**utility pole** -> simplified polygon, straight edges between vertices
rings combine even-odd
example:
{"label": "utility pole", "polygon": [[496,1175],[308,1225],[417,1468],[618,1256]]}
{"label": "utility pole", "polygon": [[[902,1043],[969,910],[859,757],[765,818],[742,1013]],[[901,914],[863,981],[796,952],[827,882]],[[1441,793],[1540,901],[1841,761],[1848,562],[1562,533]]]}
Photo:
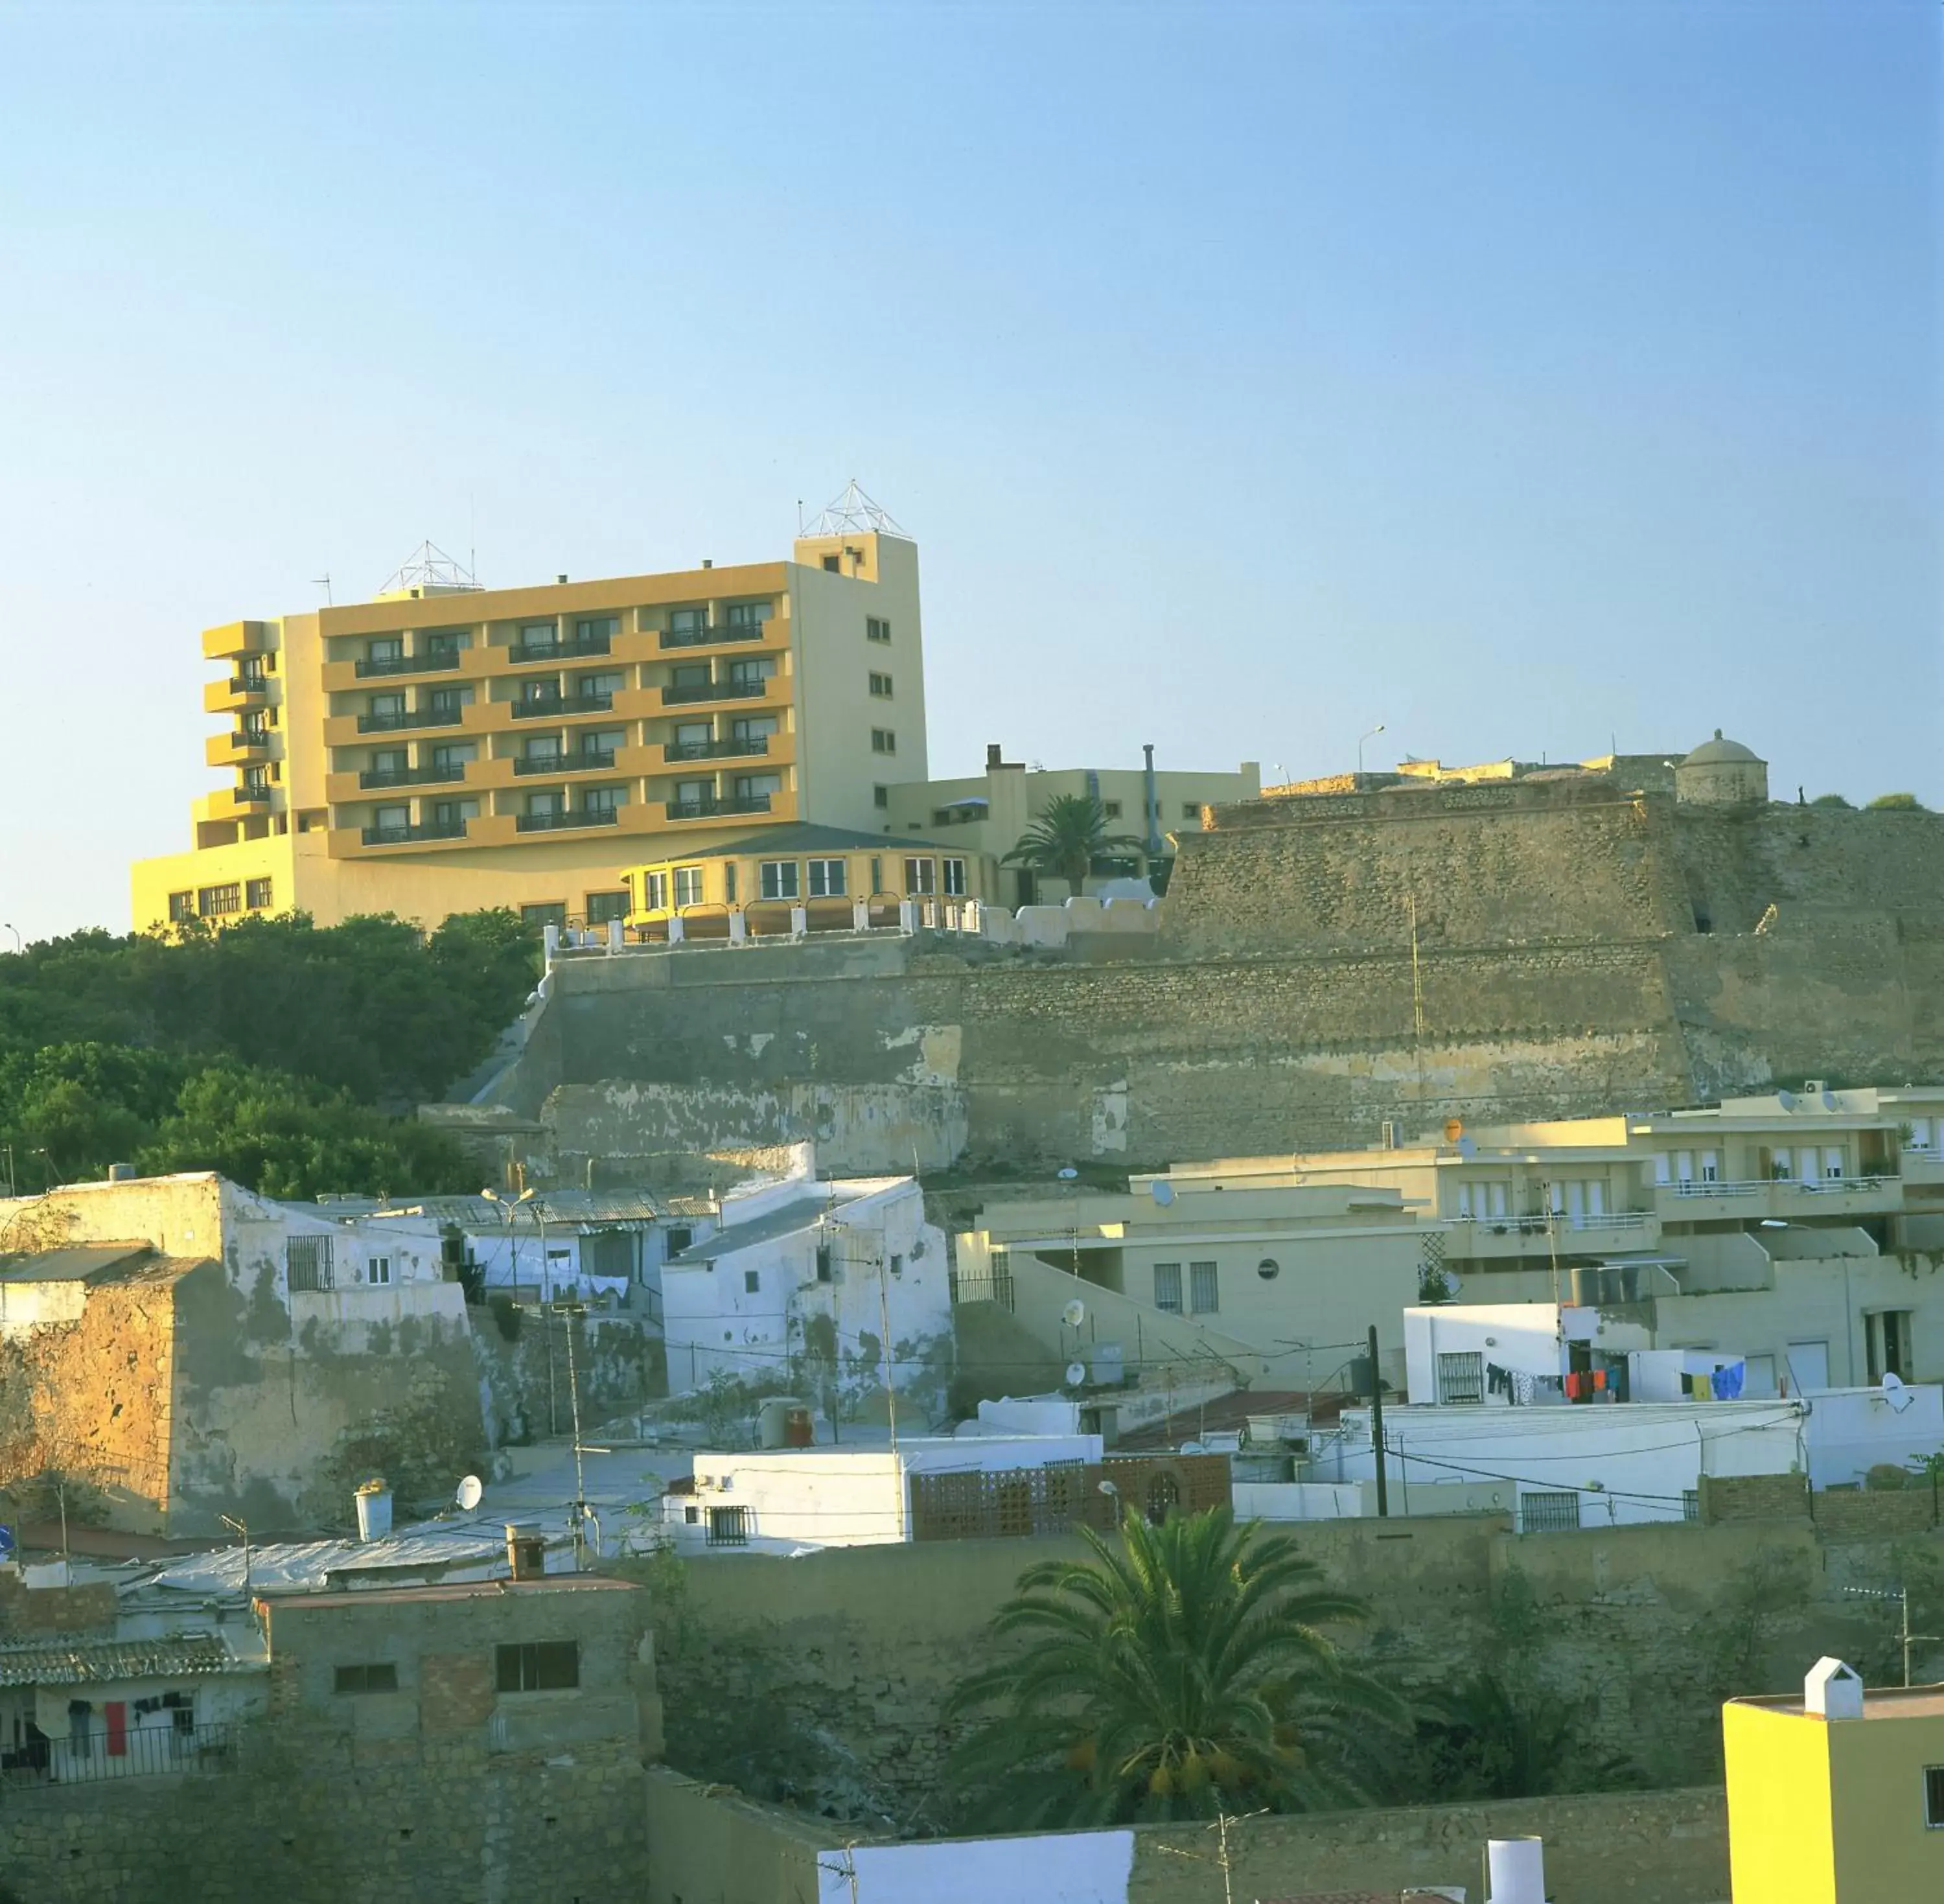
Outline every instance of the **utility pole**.
{"label": "utility pole", "polygon": [[1388,1499],[1380,1375],[1378,1361],[1378,1336],[1376,1325],[1370,1325],[1368,1332],[1368,1357],[1370,1369],[1373,1438],[1376,1457],[1377,1513],[1380,1518],[1388,1516]]}
{"label": "utility pole", "polygon": [[585,1309],[578,1300],[566,1306],[566,1332],[568,1367],[571,1403],[576,1490],[573,1521],[576,1571],[580,1571],[584,1557],[584,1528],[588,1514],[584,1484],[582,1435],[574,1337],[575,1321]]}
{"label": "utility pole", "polygon": [[1912,1654],[1915,1645],[1935,1642],[1938,1636],[1912,1633],[1910,1626],[1909,1586],[1905,1585],[1893,1591],[1853,1588],[1844,1589],[1848,1596],[1898,1601],[1900,1607],[1899,1639],[1902,1663],[1902,1684],[1906,1689],[1912,1685]]}

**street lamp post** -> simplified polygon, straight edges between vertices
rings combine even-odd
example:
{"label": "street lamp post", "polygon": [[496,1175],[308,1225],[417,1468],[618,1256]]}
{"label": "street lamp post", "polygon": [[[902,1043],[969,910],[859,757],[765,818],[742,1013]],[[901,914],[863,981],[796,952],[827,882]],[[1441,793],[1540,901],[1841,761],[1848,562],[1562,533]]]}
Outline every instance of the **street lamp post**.
{"label": "street lamp post", "polygon": [[1357,773],[1360,783],[1364,770],[1364,746],[1367,740],[1386,731],[1386,724],[1381,722],[1360,737],[1358,742]]}

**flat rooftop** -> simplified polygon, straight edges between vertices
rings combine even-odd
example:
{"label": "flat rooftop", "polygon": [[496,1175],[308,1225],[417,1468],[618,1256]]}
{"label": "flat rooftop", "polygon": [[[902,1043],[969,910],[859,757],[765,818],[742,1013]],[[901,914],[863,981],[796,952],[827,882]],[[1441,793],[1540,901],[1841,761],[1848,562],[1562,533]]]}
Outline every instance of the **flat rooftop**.
{"label": "flat rooftop", "polygon": [[604,1576],[568,1574],[520,1580],[506,1577],[470,1583],[328,1592],[294,1597],[275,1603],[278,1610],[448,1602],[517,1595],[592,1592],[638,1592],[643,1590],[633,1582]]}
{"label": "flat rooftop", "polygon": [[[1918,1718],[1944,1718],[1944,1684],[1917,1687],[1865,1688],[1863,1717],[1867,1719]],[[1759,1707],[1801,1716],[1822,1717],[1809,1713],[1800,1693],[1781,1695],[1746,1696],[1730,1700],[1728,1703]]]}

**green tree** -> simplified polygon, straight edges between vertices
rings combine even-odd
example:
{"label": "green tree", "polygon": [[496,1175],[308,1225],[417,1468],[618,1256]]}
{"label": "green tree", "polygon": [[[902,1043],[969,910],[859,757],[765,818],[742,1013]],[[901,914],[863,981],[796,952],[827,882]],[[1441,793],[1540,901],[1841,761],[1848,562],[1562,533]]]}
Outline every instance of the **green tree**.
{"label": "green tree", "polygon": [[1585,1703],[1515,1684],[1499,1672],[1487,1670],[1429,1696],[1410,1751],[1394,1761],[1398,1798],[1421,1801],[1427,1792],[1438,1802],[1540,1797],[1559,1792],[1604,1791],[1639,1785],[1641,1775],[1623,1757],[1604,1753],[1589,1744],[1589,1715]]}
{"label": "green tree", "polygon": [[1355,1802],[1364,1795],[1346,1767],[1351,1730],[1403,1722],[1403,1706],[1386,1687],[1349,1665],[1323,1627],[1367,1618],[1364,1602],[1321,1584],[1321,1570],[1284,1536],[1268,1536],[1223,1509],[1153,1526],[1130,1515],[1114,1541],[1084,1530],[1092,1559],[1046,1561],[1027,1567],[992,1623],[995,1637],[1026,1635],[1026,1648],[963,1681],[947,1702],[947,1717],[982,1716],[954,1752],[949,1773],[990,1822],[1012,1830]]}
{"label": "green tree", "polygon": [[1817,796],[1808,804],[1813,807],[1836,810],[1852,810],[1852,803],[1841,794],[1832,792]]}
{"label": "green tree", "polygon": [[211,1170],[275,1198],[306,1199],[330,1192],[454,1194],[473,1188],[478,1174],[451,1136],[410,1119],[392,1118],[357,1103],[345,1093],[280,1074],[224,1062],[202,1070],[186,1083],[176,1108],[136,1160],[146,1173]]}
{"label": "green tree", "polygon": [[100,1177],[115,1162],[131,1160],[173,1106],[187,1069],[182,1061],[168,1055],[124,1045],[91,1043],[50,1046],[0,1055],[0,1143],[11,1148],[21,1183]]}
{"label": "green tree", "polygon": [[1927,811],[1913,793],[1905,792],[1882,794],[1868,803],[1868,810],[1881,811]]}
{"label": "green tree", "polygon": [[1037,872],[1062,878],[1074,895],[1079,895],[1085,878],[1106,860],[1143,853],[1145,843],[1128,835],[1111,835],[1106,831],[1108,817],[1100,801],[1090,795],[1060,795],[1051,799],[1012,848],[1002,857],[1002,863],[1023,865]]}

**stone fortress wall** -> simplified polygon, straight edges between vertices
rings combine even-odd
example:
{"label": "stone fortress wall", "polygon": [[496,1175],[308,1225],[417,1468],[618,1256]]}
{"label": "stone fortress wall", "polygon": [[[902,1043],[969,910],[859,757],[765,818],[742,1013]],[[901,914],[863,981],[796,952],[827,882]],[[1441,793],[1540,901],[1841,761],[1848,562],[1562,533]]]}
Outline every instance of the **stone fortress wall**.
{"label": "stone fortress wall", "polygon": [[1097,1159],[1136,1167],[1186,1158],[1376,1143],[1386,1120],[1414,1134],[1454,1114],[1476,1122],[1675,1106],[1813,1076],[1852,1084],[1944,1076],[1944,817],[1758,803],[1697,804],[1595,774],[1496,783],[1426,785],[1262,800],[1213,811],[1212,830],[1183,837],[1159,934],[1133,946],[1078,934],[1057,955],[937,938],[715,948],[564,961],[524,1054],[458,1121],[524,1127],[536,1170],[577,1181],[638,1173],[660,1155],[817,1139],[826,1167],[866,1169]]}

